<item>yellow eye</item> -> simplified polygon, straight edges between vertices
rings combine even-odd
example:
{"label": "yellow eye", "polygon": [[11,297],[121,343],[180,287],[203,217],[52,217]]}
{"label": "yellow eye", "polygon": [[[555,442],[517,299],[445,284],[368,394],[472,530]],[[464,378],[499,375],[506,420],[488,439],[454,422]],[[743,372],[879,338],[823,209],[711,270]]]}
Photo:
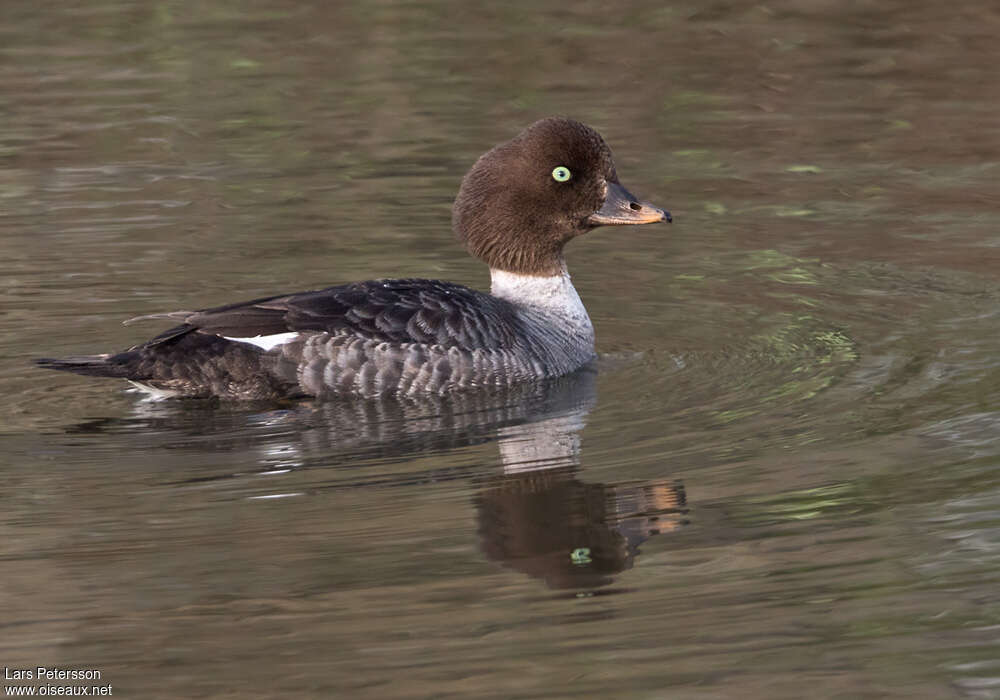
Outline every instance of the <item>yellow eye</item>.
{"label": "yellow eye", "polygon": [[570,170],[564,166],[557,166],[551,173],[554,180],[558,182],[567,182],[572,176]]}

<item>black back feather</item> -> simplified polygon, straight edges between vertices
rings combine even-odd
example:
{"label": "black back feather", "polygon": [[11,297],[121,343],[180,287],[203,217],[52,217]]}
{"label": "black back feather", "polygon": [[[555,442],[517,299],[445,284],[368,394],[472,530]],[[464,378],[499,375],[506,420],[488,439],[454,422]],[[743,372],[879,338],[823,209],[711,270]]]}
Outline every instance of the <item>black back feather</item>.
{"label": "black back feather", "polygon": [[521,333],[518,317],[509,302],[456,284],[433,280],[411,279],[366,281],[284,296],[270,297],[193,312],[184,319],[184,323],[160,334],[141,346],[149,348],[171,341],[191,332],[236,338],[247,338],[299,331],[327,332],[333,335],[348,334],[389,343],[421,343],[465,350],[515,348]]}

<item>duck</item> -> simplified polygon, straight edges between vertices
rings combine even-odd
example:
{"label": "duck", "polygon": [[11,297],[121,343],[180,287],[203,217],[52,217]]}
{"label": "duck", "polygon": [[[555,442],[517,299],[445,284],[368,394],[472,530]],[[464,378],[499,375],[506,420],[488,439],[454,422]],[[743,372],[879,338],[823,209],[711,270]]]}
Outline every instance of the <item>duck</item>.
{"label": "duck", "polygon": [[124,323],[164,318],[178,325],[121,352],[35,360],[40,367],[83,375],[124,379],[154,398],[212,398],[237,400],[439,395],[564,376],[590,364],[596,356],[594,326],[568,274],[563,248],[573,239],[598,227],[673,222],[670,212],[635,197],[620,183],[611,150],[596,129],[567,117],[549,117],[531,124],[518,135],[484,153],[464,176],[453,208],[452,229],[467,251],[490,267],[490,292],[435,279],[375,279],[191,311],[177,311],[138,317]]}

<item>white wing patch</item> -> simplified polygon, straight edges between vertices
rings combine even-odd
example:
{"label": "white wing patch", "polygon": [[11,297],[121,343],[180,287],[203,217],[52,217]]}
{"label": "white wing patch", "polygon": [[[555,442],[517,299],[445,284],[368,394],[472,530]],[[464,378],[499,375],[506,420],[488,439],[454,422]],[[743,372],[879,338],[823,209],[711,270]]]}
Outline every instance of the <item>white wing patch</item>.
{"label": "white wing patch", "polygon": [[176,397],[180,395],[180,392],[166,389],[159,389],[141,382],[130,380],[126,380],[140,391],[146,394],[146,399],[153,401],[158,401]]}
{"label": "white wing patch", "polygon": [[243,338],[223,336],[226,340],[254,345],[266,351],[268,351],[276,347],[295,340],[299,336],[299,332],[287,332],[269,335],[261,335]]}

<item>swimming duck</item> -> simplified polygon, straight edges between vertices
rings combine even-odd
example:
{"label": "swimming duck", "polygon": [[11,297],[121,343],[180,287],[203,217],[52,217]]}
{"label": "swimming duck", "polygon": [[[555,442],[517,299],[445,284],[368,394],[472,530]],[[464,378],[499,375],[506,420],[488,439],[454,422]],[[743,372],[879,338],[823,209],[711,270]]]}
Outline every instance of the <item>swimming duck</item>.
{"label": "swimming duck", "polygon": [[595,130],[569,118],[546,118],[482,155],[463,179],[453,210],[453,229],[470,253],[490,266],[490,294],[445,281],[418,279],[384,279],[353,283],[195,311],[180,311],[132,319],[166,318],[180,323],[149,340],[119,353],[36,360],[43,367],[87,375],[122,378],[157,397],[217,397],[233,399],[265,399],[352,394],[362,396],[440,394],[468,388],[509,385],[528,380],[560,376],[586,365],[595,356],[593,325],[569,277],[563,255],[565,243],[598,226],[671,222],[670,213],[634,197],[619,182],[610,149]]}

